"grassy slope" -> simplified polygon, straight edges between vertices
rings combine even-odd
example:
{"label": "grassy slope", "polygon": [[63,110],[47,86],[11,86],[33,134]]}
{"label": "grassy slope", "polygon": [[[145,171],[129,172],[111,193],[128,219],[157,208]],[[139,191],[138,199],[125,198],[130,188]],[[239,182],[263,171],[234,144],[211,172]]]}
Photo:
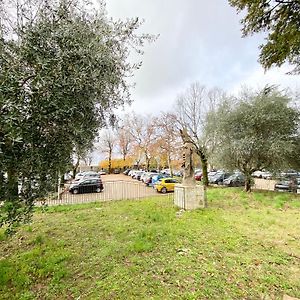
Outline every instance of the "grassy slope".
{"label": "grassy slope", "polygon": [[36,212],[33,224],[24,228],[10,240],[0,234],[0,299],[88,299],[257,299],[281,299],[283,294],[300,297],[300,198],[285,194],[263,193],[246,194],[237,189],[210,189],[208,193],[209,209],[181,213],[172,206],[172,197],[161,197],[140,201],[127,201],[49,208],[46,213]]}

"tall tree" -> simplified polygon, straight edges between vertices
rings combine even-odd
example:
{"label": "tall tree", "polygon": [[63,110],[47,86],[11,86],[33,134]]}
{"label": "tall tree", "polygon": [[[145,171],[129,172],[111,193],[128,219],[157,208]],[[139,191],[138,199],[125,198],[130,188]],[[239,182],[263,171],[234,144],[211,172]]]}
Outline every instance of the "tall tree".
{"label": "tall tree", "polygon": [[129,130],[135,145],[136,151],[142,155],[141,159],[144,159],[147,170],[150,168],[150,162],[153,155],[152,151],[153,149],[153,144],[156,139],[156,129],[153,123],[153,119],[150,115],[146,116],[139,115],[133,114],[130,120],[130,126]]}
{"label": "tall tree", "polygon": [[177,117],[175,114],[162,112],[159,116],[154,119],[154,125],[157,129],[156,147],[160,148],[166,154],[168,167],[170,170],[171,176],[173,176],[172,160],[176,157],[180,149],[181,144],[179,132],[177,124]]}
{"label": "tall tree", "polygon": [[243,25],[243,35],[246,36],[259,32],[268,32],[266,43],[260,46],[261,50],[259,60],[265,69],[268,69],[274,65],[277,66],[281,66],[285,61],[295,66],[293,73],[300,74],[300,1],[298,0],[242,0],[229,0],[229,3],[236,8],[239,13],[245,10],[245,16],[241,22]]}
{"label": "tall tree", "polygon": [[134,33],[140,24],[137,19],[115,22],[107,18],[102,1],[99,8],[86,7],[86,1],[74,0],[67,1],[18,0],[6,1],[1,7],[0,28],[0,151],[1,189],[5,191],[3,196],[4,204],[0,208],[0,226],[7,225],[8,231],[28,218],[31,213],[34,199],[45,194],[51,184],[57,180],[57,174],[65,171],[65,166],[69,164],[75,148],[78,144],[82,149],[94,139],[99,127],[103,126],[105,120],[113,109],[129,101],[129,92],[126,78],[140,65],[128,63],[127,59],[133,47],[139,52],[144,43],[149,37]]}
{"label": "tall tree", "polygon": [[290,106],[290,98],[282,92],[273,87],[268,87],[257,93],[248,90],[243,93],[243,96],[230,106],[226,105],[226,110],[221,107],[217,114],[217,124],[220,144],[219,149],[216,153],[218,157],[220,166],[230,169],[238,169],[244,173],[246,179],[245,186],[245,190],[249,191],[251,187],[251,174],[257,170],[267,169],[275,171],[287,167],[293,158],[294,162],[299,160],[299,147],[298,149],[299,134],[298,130],[299,124],[299,111]]}
{"label": "tall tree", "polygon": [[199,156],[203,173],[203,181],[204,185],[208,186],[208,159],[211,152],[213,150],[212,143],[213,139],[211,138],[213,133],[207,135],[205,129],[207,117],[217,107],[218,103],[222,101],[225,96],[224,92],[216,88],[210,90],[196,82],[195,82],[183,93],[177,97],[176,112],[179,124],[182,128],[186,129],[190,139],[190,142],[194,145],[196,153]]}
{"label": "tall tree", "polygon": [[112,155],[117,143],[116,133],[114,129],[108,128],[109,129],[104,129],[101,134],[99,139],[100,141],[99,150],[103,153],[107,155],[108,165],[108,173],[110,174],[112,170]]}
{"label": "tall tree", "polygon": [[120,125],[117,131],[117,144],[120,152],[124,161],[125,161],[127,157],[132,149],[133,138],[132,137],[129,130],[128,129],[130,125],[129,125],[127,120],[129,117],[130,116],[125,116],[125,121],[122,122],[121,127]]}

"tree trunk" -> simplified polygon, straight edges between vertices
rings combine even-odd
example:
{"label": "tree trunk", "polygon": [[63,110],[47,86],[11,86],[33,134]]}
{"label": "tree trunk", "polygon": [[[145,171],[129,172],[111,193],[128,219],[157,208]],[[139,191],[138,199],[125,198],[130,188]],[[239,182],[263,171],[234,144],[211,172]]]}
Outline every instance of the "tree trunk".
{"label": "tree trunk", "polygon": [[0,200],[4,199],[5,191],[5,185],[4,181],[5,182],[4,174],[1,170],[0,173]]}
{"label": "tree trunk", "polygon": [[202,181],[204,186],[207,187],[208,185],[208,166],[207,159],[205,154],[201,149],[197,149],[196,152],[199,155],[201,163],[202,171]]}
{"label": "tree trunk", "polygon": [[77,157],[77,160],[74,166],[73,167],[73,171],[72,169],[73,173],[72,171],[73,175],[73,178],[75,178],[77,171],[80,161],[80,159],[81,158]]}
{"label": "tree trunk", "polygon": [[111,174],[112,160],[112,151],[109,152],[108,165],[108,174]]}
{"label": "tree trunk", "polygon": [[7,184],[6,197],[10,200],[16,199],[18,196],[18,177],[15,170],[13,169],[9,169],[7,172]]}
{"label": "tree trunk", "polygon": [[251,176],[249,174],[245,174],[245,191],[247,192],[251,192]]}
{"label": "tree trunk", "polygon": [[206,209],[208,205],[207,200],[207,191],[206,193],[207,189],[207,186],[204,186],[204,206]]}
{"label": "tree trunk", "polygon": [[201,156],[200,159],[201,157],[202,173],[202,178],[203,184],[206,188],[208,185],[208,167],[207,160],[204,155],[203,159]]}
{"label": "tree trunk", "polygon": [[156,159],[157,167],[158,172],[160,172],[160,159]]}
{"label": "tree trunk", "polygon": [[170,176],[173,177],[173,170],[171,164],[171,159],[169,154],[168,157],[168,167],[170,171]]}
{"label": "tree trunk", "polygon": [[150,158],[148,157],[147,152],[145,152],[146,166],[146,170],[149,171],[150,167]]}

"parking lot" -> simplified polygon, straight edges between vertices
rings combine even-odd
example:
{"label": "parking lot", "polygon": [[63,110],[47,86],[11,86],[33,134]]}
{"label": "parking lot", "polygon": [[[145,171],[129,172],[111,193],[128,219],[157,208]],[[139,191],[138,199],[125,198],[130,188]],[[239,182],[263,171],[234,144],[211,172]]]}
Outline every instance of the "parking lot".
{"label": "parking lot", "polygon": [[[71,194],[73,193],[68,192],[68,185],[66,185],[65,190],[61,192],[60,197],[55,197],[51,199],[47,199],[46,202],[48,205],[71,204],[84,203],[98,201],[126,200],[129,199],[142,199],[142,198],[160,195],[152,188],[147,186],[143,183],[123,174],[112,174],[110,175],[103,175],[101,176],[104,187],[103,191],[99,193]],[[254,178],[254,184],[253,189],[264,190],[274,190],[275,180],[271,180],[256,178]],[[169,197],[173,197],[173,194],[169,194]]]}
{"label": "parking lot", "polygon": [[100,201],[123,200],[132,199],[139,199],[152,196],[156,196],[159,194],[152,188],[147,186],[143,183],[139,181],[135,180],[128,176],[121,174],[113,174],[111,175],[105,175],[101,176],[104,187],[103,191],[99,193],[71,194],[67,189],[67,185],[65,190],[61,193],[60,198],[50,199],[46,199],[46,204],[50,205],[69,204],[85,203],[89,202]]}

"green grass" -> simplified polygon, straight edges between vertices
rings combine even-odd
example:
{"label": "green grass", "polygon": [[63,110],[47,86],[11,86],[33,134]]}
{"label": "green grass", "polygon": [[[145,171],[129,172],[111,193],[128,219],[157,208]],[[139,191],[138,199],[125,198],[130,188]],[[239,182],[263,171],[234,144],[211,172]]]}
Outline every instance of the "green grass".
{"label": "green grass", "polygon": [[7,238],[0,231],[0,299],[281,299],[284,294],[300,298],[300,197],[287,194],[278,194],[270,192],[256,192],[249,194],[237,189],[212,188],[208,190],[208,209],[180,213],[172,204],[172,197],[157,197],[140,201],[124,201],[68,206],[51,207],[45,212],[37,211],[31,224],[24,227],[12,238]]}

